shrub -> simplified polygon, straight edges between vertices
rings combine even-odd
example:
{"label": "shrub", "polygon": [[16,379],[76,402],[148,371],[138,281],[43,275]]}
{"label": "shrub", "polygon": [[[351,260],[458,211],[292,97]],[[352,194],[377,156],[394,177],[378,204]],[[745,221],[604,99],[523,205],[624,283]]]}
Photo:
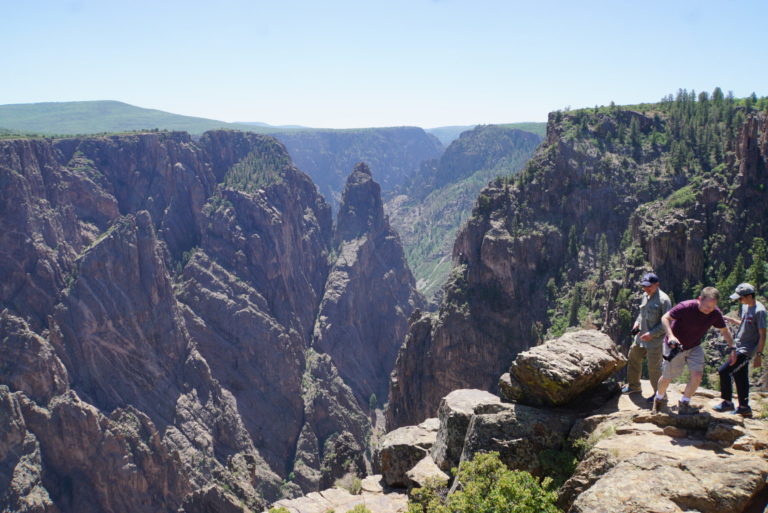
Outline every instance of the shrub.
{"label": "shrub", "polygon": [[472,461],[463,462],[456,473],[456,478],[459,483],[459,490],[450,495],[444,494],[444,488],[434,487],[414,493],[408,509],[409,513],[493,513],[497,512],[514,513],[559,513],[559,509],[554,505],[558,495],[552,486],[551,480],[547,478],[542,482],[527,472],[508,469],[500,459],[497,452],[477,454]]}
{"label": "shrub", "polygon": [[357,495],[361,493],[362,489],[362,482],[360,478],[354,473],[350,472],[335,481],[334,486],[340,488],[344,488],[353,495]]}

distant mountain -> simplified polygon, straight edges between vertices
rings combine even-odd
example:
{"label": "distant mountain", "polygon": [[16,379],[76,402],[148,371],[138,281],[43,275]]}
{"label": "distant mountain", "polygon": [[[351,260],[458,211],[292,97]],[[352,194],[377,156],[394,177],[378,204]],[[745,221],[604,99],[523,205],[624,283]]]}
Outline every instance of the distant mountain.
{"label": "distant mountain", "polygon": [[260,122],[246,122],[238,121],[234,124],[242,125],[246,125],[262,127],[268,128],[289,129],[311,129],[313,128],[301,125],[271,125],[266,123]]}
{"label": "distant mountain", "polygon": [[261,127],[232,123],[204,118],[174,114],[158,110],[142,108],[117,101],[79,101],[77,102],[54,102],[0,105],[0,126],[13,130],[45,134],[87,134],[107,132],[122,132],[147,129],[155,129],[186,131],[192,134],[200,134],[209,130],[225,128],[263,132],[268,131]]}
{"label": "distant mountain", "polygon": [[311,176],[321,192],[335,209],[341,196],[349,169],[359,162],[368,164],[381,186],[383,196],[387,198],[410,177],[418,172],[423,161],[437,158],[443,153],[443,147],[437,138],[416,127],[389,127],[341,130],[319,129],[287,131],[272,134],[285,145],[292,159],[298,167]]}
{"label": "distant mountain", "polygon": [[495,177],[511,175],[519,171],[533,154],[542,139],[537,134],[505,126],[483,125],[465,132],[450,145],[439,159],[423,163],[419,172],[411,177],[386,204],[386,209],[393,225],[402,238],[409,264],[417,280],[417,286],[422,293],[429,298],[437,292],[446,280],[451,267],[451,249],[458,229],[469,216],[477,196],[482,188]]}
{"label": "distant mountain", "polygon": [[[471,130],[478,125],[458,125],[456,126],[445,126],[425,129],[426,132],[431,134],[438,138],[443,145],[447,146],[461,135],[461,133]],[[502,126],[508,128],[515,128],[534,133],[543,138],[546,134],[546,122],[521,122],[519,123],[500,124],[496,126]]]}

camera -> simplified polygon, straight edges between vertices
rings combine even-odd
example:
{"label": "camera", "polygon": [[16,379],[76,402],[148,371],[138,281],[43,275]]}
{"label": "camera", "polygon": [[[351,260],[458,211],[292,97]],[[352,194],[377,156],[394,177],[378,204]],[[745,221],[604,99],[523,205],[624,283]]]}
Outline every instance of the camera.
{"label": "camera", "polygon": [[640,328],[638,327],[636,327],[631,330],[631,334],[632,336],[636,336],[640,331]]}
{"label": "camera", "polygon": [[668,354],[663,356],[664,360],[670,361],[676,357],[682,350],[682,345],[678,342],[667,342],[668,347],[669,346],[670,350]]}

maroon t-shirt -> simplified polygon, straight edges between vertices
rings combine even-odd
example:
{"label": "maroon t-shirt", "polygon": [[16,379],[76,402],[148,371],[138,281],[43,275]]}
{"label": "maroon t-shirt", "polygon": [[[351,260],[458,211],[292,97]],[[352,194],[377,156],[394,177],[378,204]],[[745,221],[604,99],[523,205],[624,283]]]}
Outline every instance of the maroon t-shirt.
{"label": "maroon t-shirt", "polygon": [[[669,311],[669,315],[672,319],[671,329],[673,333],[681,343],[684,349],[690,349],[700,344],[707,331],[712,327],[719,328],[724,328],[726,325],[721,311],[717,308],[708,314],[702,313],[698,307],[698,301],[694,299],[680,302]],[[667,339],[665,336],[665,343]]]}

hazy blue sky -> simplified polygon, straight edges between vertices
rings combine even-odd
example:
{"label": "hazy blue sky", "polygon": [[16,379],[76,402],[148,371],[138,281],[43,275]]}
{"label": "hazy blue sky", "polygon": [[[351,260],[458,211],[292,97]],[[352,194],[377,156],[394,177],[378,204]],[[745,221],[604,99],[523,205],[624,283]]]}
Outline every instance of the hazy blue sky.
{"label": "hazy blue sky", "polygon": [[680,88],[712,90],[717,85],[738,95],[768,95],[767,1],[506,1],[461,0],[313,1],[74,1],[0,0],[0,103],[109,99],[179,113],[219,119],[333,127],[404,125],[430,126],[537,120],[544,121],[549,111],[568,106],[654,101]]}

